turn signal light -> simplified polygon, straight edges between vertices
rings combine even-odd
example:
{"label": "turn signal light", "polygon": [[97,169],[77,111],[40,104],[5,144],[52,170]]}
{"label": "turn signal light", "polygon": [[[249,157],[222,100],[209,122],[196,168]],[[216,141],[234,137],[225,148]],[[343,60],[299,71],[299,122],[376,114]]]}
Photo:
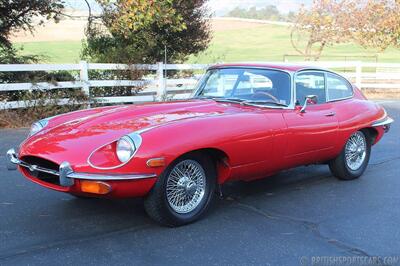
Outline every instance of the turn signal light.
{"label": "turn signal light", "polygon": [[153,159],[149,159],[147,162],[147,166],[150,167],[160,167],[165,166],[165,159],[163,158],[155,158]]}
{"label": "turn signal light", "polygon": [[93,181],[81,181],[80,184],[82,193],[83,192],[97,194],[103,195],[108,194],[111,190],[111,186],[108,184],[103,182]]}

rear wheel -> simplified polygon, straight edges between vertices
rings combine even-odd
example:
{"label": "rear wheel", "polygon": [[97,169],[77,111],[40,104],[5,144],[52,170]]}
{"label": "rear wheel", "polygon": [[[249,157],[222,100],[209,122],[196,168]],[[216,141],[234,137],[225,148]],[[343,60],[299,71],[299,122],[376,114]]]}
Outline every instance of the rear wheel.
{"label": "rear wheel", "polygon": [[352,134],[346,143],[345,146],[339,156],[330,162],[329,165],[331,171],[334,176],[342,180],[352,180],[357,178],[361,176],[364,172],[368,164],[370,156],[371,148],[371,142],[367,134],[361,131],[358,131]]}
{"label": "rear wheel", "polygon": [[215,168],[211,160],[207,157],[201,154],[192,154],[180,158],[170,165],[160,177],[145,201],[145,209],[149,216],[161,224],[168,226],[179,226],[193,222],[200,218],[207,210],[213,198],[215,186]]}

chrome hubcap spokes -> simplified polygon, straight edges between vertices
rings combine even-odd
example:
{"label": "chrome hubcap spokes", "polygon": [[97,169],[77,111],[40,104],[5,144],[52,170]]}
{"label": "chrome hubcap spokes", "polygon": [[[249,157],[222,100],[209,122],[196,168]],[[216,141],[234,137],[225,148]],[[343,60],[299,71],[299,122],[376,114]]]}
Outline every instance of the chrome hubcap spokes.
{"label": "chrome hubcap spokes", "polygon": [[199,205],[203,198],[205,193],[206,179],[204,170],[198,162],[193,160],[186,160],[177,164],[172,170],[168,177],[166,192],[168,202],[171,208],[178,213],[188,213],[194,210]]}
{"label": "chrome hubcap spokes", "polygon": [[366,157],[366,153],[367,147],[366,140],[362,133],[360,132],[355,132],[350,138],[346,144],[345,151],[345,155],[346,163],[349,168],[354,171],[359,169],[362,165]]}

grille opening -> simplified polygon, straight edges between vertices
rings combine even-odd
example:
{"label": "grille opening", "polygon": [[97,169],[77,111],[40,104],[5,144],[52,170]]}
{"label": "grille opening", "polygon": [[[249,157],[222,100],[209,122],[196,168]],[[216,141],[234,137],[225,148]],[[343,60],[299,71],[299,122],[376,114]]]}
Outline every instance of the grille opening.
{"label": "grille opening", "polygon": [[[50,161],[40,158],[32,156],[26,156],[21,158],[21,160],[28,164],[32,165],[36,165],[42,168],[44,168],[52,170],[59,171],[59,165]],[[58,185],[60,185],[59,176],[48,173],[37,171],[32,171],[28,168],[24,168],[30,176],[31,176],[47,183]]]}

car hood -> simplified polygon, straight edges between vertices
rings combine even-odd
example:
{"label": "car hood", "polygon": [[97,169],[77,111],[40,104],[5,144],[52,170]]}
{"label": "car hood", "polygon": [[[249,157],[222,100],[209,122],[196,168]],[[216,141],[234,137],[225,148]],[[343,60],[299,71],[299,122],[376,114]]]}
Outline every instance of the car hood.
{"label": "car hood", "polygon": [[[213,101],[201,100],[175,102],[120,106],[98,109],[92,112],[84,111],[74,113],[73,119],[67,119],[72,114],[66,114],[50,119],[48,128],[27,139],[21,146],[20,155],[33,155],[53,160],[58,163],[62,162],[64,157],[79,157],[83,154],[85,158],[95,149],[104,144],[114,141],[127,134],[137,131],[172,123],[178,123],[185,120],[211,116],[217,116],[237,113],[240,106],[227,104],[217,103]],[[56,122],[61,120],[68,120],[58,124]],[[59,154],[62,154],[61,158],[57,158]]]}

